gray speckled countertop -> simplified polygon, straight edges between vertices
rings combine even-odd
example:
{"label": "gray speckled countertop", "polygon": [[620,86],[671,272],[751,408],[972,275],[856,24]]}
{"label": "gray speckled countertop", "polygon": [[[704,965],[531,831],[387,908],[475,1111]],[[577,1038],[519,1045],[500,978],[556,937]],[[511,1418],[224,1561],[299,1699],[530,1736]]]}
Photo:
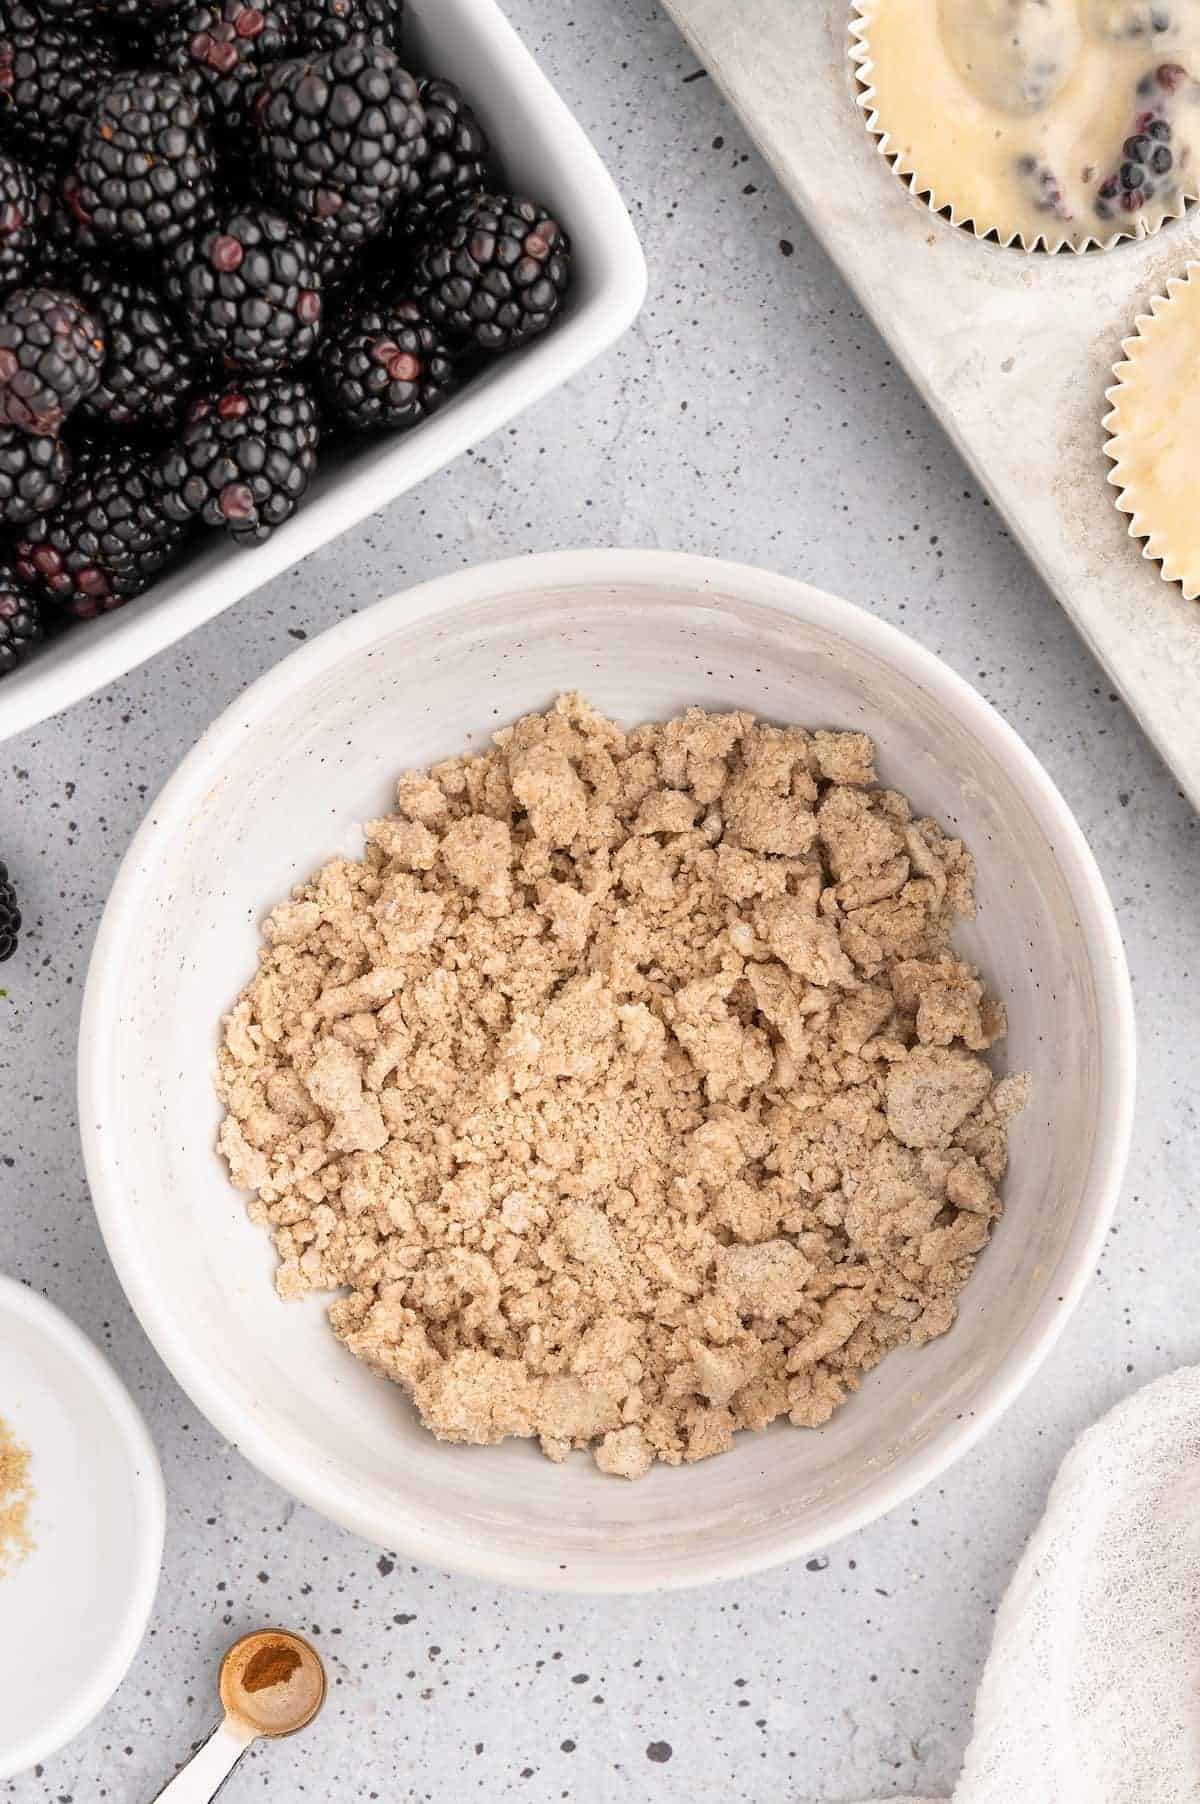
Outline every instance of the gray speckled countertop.
{"label": "gray speckled countertop", "polygon": [[[509,0],[510,14],[595,138],[630,201],[651,265],[651,300],[620,349],[505,433],[124,681],[0,750],[0,850],[19,879],[29,930],[0,1007],[0,1266],[62,1304],[107,1350],[144,1409],[162,1455],[171,1517],[154,1626],[128,1679],[94,1726],[41,1771],[0,1786],[18,1804],[143,1804],[212,1723],[215,1657],[233,1634],[270,1617],[313,1635],[331,1665],[332,1704],[310,1741],[252,1754],[226,1795],[330,1800],[518,1798],[525,1804],[626,1795],[813,1804],[890,1792],[950,1790],[966,1735],[995,1605],[1075,1431],[1132,1387],[1200,1353],[1200,1131],[1189,1059],[1200,1009],[1200,833],[1194,816],[780,194],[734,118],[650,0]],[[87,954],[112,875],[149,798],[228,699],[305,637],[398,587],[494,555],[582,543],[673,546],[769,564],[845,594],[905,628],[979,686],[1031,743],[1079,816],[1110,882],[1129,947],[1142,1029],[1141,1111],[1129,1178],[1107,1252],[1082,1309],[1032,1391],[943,1482],[827,1557],[759,1580],[663,1600],[578,1601],[521,1595],[392,1561],[297,1506],[225,1446],[170,1381],[128,1310],[98,1242],[74,1130],[74,1040]]]}

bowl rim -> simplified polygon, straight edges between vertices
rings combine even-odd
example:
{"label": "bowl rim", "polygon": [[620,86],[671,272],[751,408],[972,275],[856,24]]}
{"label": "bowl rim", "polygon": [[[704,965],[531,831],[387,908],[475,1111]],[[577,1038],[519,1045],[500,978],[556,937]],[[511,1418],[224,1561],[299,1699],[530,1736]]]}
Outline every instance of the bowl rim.
{"label": "bowl rim", "polygon": [[104,1707],[126,1675],[145,1635],[157,1592],[165,1536],[166,1502],[160,1463],[146,1423],[122,1380],[90,1338],[54,1303],[18,1279],[0,1273],[0,1322],[6,1315],[23,1317],[45,1341],[54,1343],[84,1372],[111,1412],[135,1486],[142,1519],[134,1541],[135,1564],[129,1578],[121,1615],[105,1656],[84,1685],[40,1726],[21,1740],[0,1749],[0,1780],[16,1776],[53,1755],[80,1733]]}
{"label": "bowl rim", "polygon": [[[1060,792],[1020,736],[982,695],[932,652],[864,609],[794,578],[759,567],[669,550],[585,549],[507,558],[453,572],[389,597],[308,641],[253,683],[210,725],[153,802],[126,852],[102,918],[86,980],[79,1039],[79,1113],[85,1163],[101,1231],[125,1293],[156,1350],[195,1405],[251,1462],[296,1497],[369,1541],[443,1569],[539,1590],[612,1595],[673,1590],[752,1575],[817,1551],[866,1526],[935,1479],[980,1440],[1014,1400],[1050,1353],[1084,1292],[1103,1246],[1123,1179],[1131,1140],[1135,1089],[1136,1028],[1128,967],[1115,911],[1091,848]],[[694,589],[698,600],[724,592],[840,633],[947,701],[1020,781],[1067,869],[1094,976],[1103,1058],[1096,1149],[1078,1221],[1061,1255],[1062,1280],[1042,1302],[1026,1337],[983,1380],[970,1415],[951,1420],[903,1458],[861,1499],[838,1509],[821,1535],[785,1525],[754,1551],[670,1559],[653,1575],[621,1573],[620,1566],[574,1574],[528,1554],[479,1550],[397,1495],[386,1516],[350,1483],[316,1472],[293,1450],[226,1395],[147,1276],[102,1128],[111,1022],[120,1007],[120,977],[157,861],[156,848],[184,826],[196,799],[208,793],[232,748],[289,693],[392,633],[513,592],[615,591],[631,582],[647,588]]]}

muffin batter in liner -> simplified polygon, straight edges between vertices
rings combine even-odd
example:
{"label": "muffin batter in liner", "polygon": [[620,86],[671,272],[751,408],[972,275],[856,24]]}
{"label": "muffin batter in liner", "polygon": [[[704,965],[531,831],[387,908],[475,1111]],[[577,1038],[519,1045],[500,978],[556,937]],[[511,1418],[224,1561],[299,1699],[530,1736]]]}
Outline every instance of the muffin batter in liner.
{"label": "muffin batter in liner", "polygon": [[1187,600],[1200,598],[1200,508],[1197,504],[1196,446],[1200,441],[1200,263],[1192,262],[1184,277],[1170,280],[1166,295],[1153,299],[1150,314],[1137,318],[1135,335],[1123,343],[1125,359],[1113,368],[1118,382],[1106,392],[1113,406],[1103,422],[1110,435],[1105,452],[1115,464],[1107,479],[1120,490],[1115,506],[1130,516],[1129,536],[1144,540],[1143,557],[1160,561],[1163,580],[1179,583]]}
{"label": "muffin batter in liner", "polygon": [[[1022,11],[1019,0],[852,0],[851,57],[862,90],[857,99],[880,151],[916,196],[955,225],[1025,251],[1108,249],[1126,239],[1152,235],[1200,196],[1200,0],[1027,0]],[[1136,163],[1125,152],[1136,137],[1146,162]]]}

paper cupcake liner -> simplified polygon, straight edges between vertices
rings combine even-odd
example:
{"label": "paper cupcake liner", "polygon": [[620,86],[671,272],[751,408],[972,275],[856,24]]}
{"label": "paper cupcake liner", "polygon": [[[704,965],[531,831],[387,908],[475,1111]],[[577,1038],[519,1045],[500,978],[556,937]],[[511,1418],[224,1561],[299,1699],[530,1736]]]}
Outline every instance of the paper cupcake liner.
{"label": "paper cupcake liner", "polygon": [[1149,313],[1136,317],[1134,335],[1122,342],[1123,360],[1113,366],[1115,382],[1105,393],[1112,406],[1102,421],[1108,436],[1104,451],[1114,466],[1106,480],[1119,490],[1114,505],[1130,518],[1129,537],[1143,541],[1142,557],[1159,563],[1163,580],[1180,585],[1185,600],[1200,599],[1200,511],[1195,504],[1196,441],[1191,432],[1200,429],[1200,263],[1190,262],[1184,276],[1170,279],[1166,293],[1152,299]]}
{"label": "paper cupcake liner", "polygon": [[1062,225],[1049,227],[1030,238],[1019,228],[1008,231],[1003,225],[976,219],[972,213],[961,207],[953,194],[938,190],[922,176],[914,161],[891,143],[886,122],[881,116],[873,79],[874,66],[869,38],[871,22],[880,0],[851,0],[850,57],[858,87],[857,102],[879,152],[913,196],[937,217],[970,234],[979,242],[990,242],[1029,254],[1092,253],[1108,251],[1123,243],[1153,237],[1167,225],[1182,217],[1200,197],[1200,164],[1198,160],[1195,192],[1183,188],[1178,207],[1163,212],[1151,225],[1142,220],[1106,235],[1091,232],[1076,241]]}

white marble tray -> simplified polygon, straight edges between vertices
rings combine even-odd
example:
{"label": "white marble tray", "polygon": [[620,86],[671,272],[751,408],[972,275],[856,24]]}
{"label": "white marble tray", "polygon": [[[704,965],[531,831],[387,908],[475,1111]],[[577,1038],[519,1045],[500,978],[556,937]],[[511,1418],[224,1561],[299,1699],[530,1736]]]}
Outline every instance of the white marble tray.
{"label": "white marble tray", "polygon": [[864,127],[848,53],[849,0],[664,0],[665,6],[737,109],[782,181],[954,441],[1006,516],[1022,544],[1196,806],[1200,808],[1200,604],[1186,602],[1140,554],[1113,502],[1101,424],[1113,365],[1138,313],[1200,252],[1200,208],[1153,238],[1088,255],[1033,256],[982,243],[930,213],[895,177]]}

